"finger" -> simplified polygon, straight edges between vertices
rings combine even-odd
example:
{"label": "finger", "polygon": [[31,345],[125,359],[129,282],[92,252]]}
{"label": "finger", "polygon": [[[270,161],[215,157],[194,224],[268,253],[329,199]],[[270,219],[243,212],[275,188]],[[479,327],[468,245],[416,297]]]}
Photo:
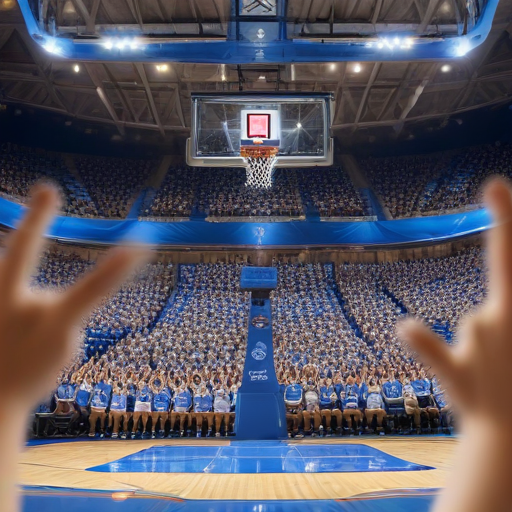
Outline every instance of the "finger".
{"label": "finger", "polygon": [[35,266],[44,241],[43,236],[51,221],[57,212],[60,202],[57,190],[49,184],[34,186],[28,211],[17,230],[12,233],[7,241],[7,249],[0,275],[0,285],[2,292],[8,296],[16,290],[21,288]]}
{"label": "finger", "polygon": [[433,372],[439,376],[443,381],[447,382],[453,377],[455,370],[455,365],[453,353],[449,346],[440,338],[431,331],[426,325],[419,321],[411,319],[402,322],[397,325],[397,334],[401,340],[417,353],[419,358],[423,363],[432,367]]}
{"label": "finger", "polygon": [[81,317],[89,313],[96,304],[106,295],[120,286],[127,277],[135,268],[149,259],[150,255],[149,249],[135,248],[115,249],[96,269],[84,277],[68,291],[59,298],[62,318],[66,321],[74,323]]}
{"label": "finger", "polygon": [[512,253],[512,199],[510,187],[506,181],[500,178],[494,178],[485,189],[485,201],[493,216],[493,228],[489,231],[487,239],[487,256],[489,271],[489,295],[492,302],[498,305],[510,306],[512,298],[512,261],[510,257]]}

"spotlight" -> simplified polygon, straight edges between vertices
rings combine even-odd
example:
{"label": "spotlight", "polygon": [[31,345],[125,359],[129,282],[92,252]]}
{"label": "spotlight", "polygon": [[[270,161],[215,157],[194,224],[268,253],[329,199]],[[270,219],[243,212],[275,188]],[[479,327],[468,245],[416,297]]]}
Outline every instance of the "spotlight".
{"label": "spotlight", "polygon": [[156,68],[158,72],[164,72],[168,70],[168,65],[166,64],[162,64],[160,65],[156,65]]}
{"label": "spotlight", "polygon": [[452,69],[450,65],[446,64],[441,67],[441,71],[444,73],[448,73]]}
{"label": "spotlight", "polygon": [[332,71],[336,70],[336,65],[337,64],[333,63],[331,64],[330,65],[330,70]]}
{"label": "spotlight", "polygon": [[48,40],[43,46],[43,47],[48,53],[57,54],[58,52],[58,48],[54,40]]}
{"label": "spotlight", "polygon": [[134,38],[133,39],[129,38],[122,38],[124,39],[116,38],[107,39],[102,43],[105,49],[110,50],[114,48],[121,50],[127,49],[136,50],[141,49],[141,47],[138,40]]}
{"label": "spotlight", "polygon": [[457,56],[462,57],[466,55],[471,49],[471,45],[467,39],[463,39],[461,40],[460,40],[458,45],[456,48],[455,52]]}
{"label": "spotlight", "polygon": [[411,49],[415,42],[413,38],[410,37],[406,38],[401,38],[397,36],[392,38],[384,37],[380,38],[376,44],[378,49],[386,48],[392,50],[399,48],[402,49]]}
{"label": "spotlight", "polygon": [[299,121],[296,126],[298,129],[302,128],[302,125]]}
{"label": "spotlight", "polygon": [[76,63],[73,67],[73,69],[75,73],[79,73],[80,69],[80,66],[77,64]]}
{"label": "spotlight", "polygon": [[355,64],[353,69],[355,73],[360,73],[362,70],[362,68],[360,64]]}
{"label": "spotlight", "polygon": [[259,80],[266,80],[266,76],[262,75],[260,77],[259,75]]}

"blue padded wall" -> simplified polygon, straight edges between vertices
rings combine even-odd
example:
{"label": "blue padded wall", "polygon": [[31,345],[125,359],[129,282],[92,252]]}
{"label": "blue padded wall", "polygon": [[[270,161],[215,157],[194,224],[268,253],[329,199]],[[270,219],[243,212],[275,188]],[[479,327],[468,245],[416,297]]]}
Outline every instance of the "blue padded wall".
{"label": "blue padded wall", "polygon": [[[156,222],[132,220],[103,220],[59,216],[47,234],[53,238],[77,242],[113,244],[128,240],[151,244],[177,247],[212,246],[241,246],[281,247],[312,246],[359,246],[398,245],[425,242],[435,243],[483,232],[491,227],[491,218],[487,211],[482,209],[458,214],[374,222],[311,222],[303,221],[279,223],[224,222],[212,223],[201,221],[177,222]],[[0,224],[9,228],[15,227],[26,208],[0,197]]]}

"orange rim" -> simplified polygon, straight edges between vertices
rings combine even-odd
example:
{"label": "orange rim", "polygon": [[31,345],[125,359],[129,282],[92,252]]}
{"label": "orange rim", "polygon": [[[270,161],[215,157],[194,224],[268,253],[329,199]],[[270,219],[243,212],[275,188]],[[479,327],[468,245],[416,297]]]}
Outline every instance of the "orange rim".
{"label": "orange rim", "polygon": [[260,157],[269,158],[278,154],[279,148],[270,146],[241,146],[241,156],[245,158],[262,158]]}

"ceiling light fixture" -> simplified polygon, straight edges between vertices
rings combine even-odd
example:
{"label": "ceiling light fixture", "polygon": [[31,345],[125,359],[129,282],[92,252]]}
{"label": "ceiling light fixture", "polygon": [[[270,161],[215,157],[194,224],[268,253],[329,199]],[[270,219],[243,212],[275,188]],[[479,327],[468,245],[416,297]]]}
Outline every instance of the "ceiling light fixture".
{"label": "ceiling light fixture", "polygon": [[137,50],[141,49],[140,42],[135,38],[123,38],[123,39],[115,37],[116,38],[109,38],[102,42],[104,49],[111,50],[115,48],[119,50],[129,49],[133,50]]}
{"label": "ceiling light fixture", "polygon": [[80,69],[80,66],[77,64],[75,64],[73,68],[73,69],[75,73],[79,73]]}
{"label": "ceiling light fixture", "polygon": [[444,73],[448,73],[452,69],[450,65],[446,64],[441,67],[441,71]]}
{"label": "ceiling light fixture", "polygon": [[[382,49],[386,48],[390,50],[400,49],[405,50],[411,49],[415,43],[415,40],[411,37],[403,38],[396,36],[392,38],[385,37],[379,38],[376,44],[378,49]],[[367,46],[371,47],[369,42]]]}
{"label": "ceiling light fixture", "polygon": [[354,72],[356,73],[360,73],[362,70],[362,68],[360,64],[358,63],[354,65]]}
{"label": "ceiling light fixture", "polygon": [[462,57],[466,55],[471,49],[471,45],[467,39],[461,39],[458,44],[455,51],[456,56]]}

